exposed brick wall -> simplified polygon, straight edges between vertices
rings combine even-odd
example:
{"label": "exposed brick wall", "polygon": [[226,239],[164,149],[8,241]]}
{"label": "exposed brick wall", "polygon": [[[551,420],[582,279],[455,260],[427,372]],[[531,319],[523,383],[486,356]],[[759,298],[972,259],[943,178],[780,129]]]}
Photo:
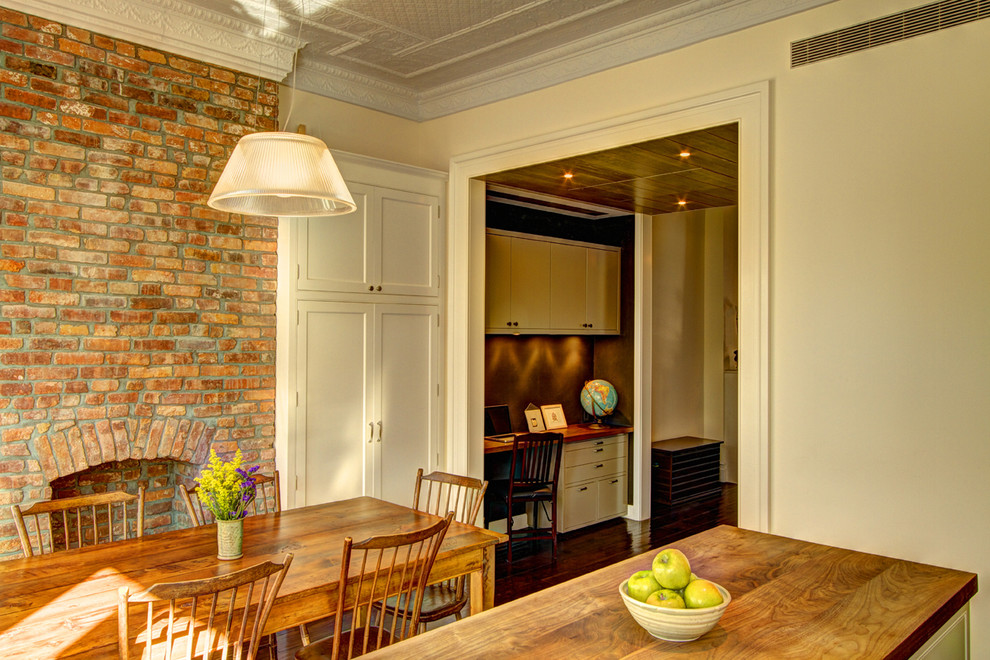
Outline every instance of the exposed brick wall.
{"label": "exposed brick wall", "polygon": [[[154,428],[189,429],[195,424],[210,430],[208,441],[222,453],[241,447],[247,461],[273,469],[275,310],[277,221],[219,213],[206,206],[207,196],[240,135],[277,128],[277,84],[236,72],[0,7],[0,352],[0,557],[19,549],[8,505],[51,497],[51,481],[91,467],[94,460],[125,463],[97,469],[82,480],[104,488],[123,487],[101,482],[110,473],[128,474],[124,486],[160,477],[163,489],[174,488],[157,465],[135,468],[131,459],[160,457],[148,455]],[[101,428],[125,445],[101,453]],[[193,463],[180,463],[179,474],[191,475]]]}

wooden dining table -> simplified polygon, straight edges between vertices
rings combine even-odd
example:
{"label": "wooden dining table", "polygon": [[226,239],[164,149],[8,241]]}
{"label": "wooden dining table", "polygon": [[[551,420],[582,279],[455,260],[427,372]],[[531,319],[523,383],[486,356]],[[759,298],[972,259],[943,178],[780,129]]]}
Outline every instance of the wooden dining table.
{"label": "wooden dining table", "polygon": [[[330,615],[336,610],[341,553],[345,536],[358,541],[373,535],[400,533],[427,526],[438,518],[403,506],[368,497],[351,499],[245,518],[242,558],[223,562],[216,558],[216,525],[208,525],[52,554],[0,562],[0,658],[8,659],[83,658],[109,658],[117,656],[117,590],[124,585],[137,592],[156,583],[213,577],[269,560],[280,561],[286,553],[293,553],[293,560],[267,622],[266,634]],[[468,574],[473,615],[494,606],[494,548],[507,537],[502,534],[452,521],[431,573],[431,582]]]}
{"label": "wooden dining table", "polygon": [[[502,605],[474,617],[458,621],[362,657],[372,660],[380,658],[420,658],[462,660],[469,658],[617,659],[676,658],[680,660],[721,658],[778,659],[850,658],[909,659],[944,627],[951,630],[977,590],[976,574],[735,528],[723,525],[671,544],[689,557],[693,572],[726,587],[732,598],[717,626],[694,642],[668,642],[652,637],[632,619],[619,593],[619,584],[637,570],[650,570],[656,549]],[[957,629],[947,637],[961,638]],[[953,654],[934,657],[964,657]]]}

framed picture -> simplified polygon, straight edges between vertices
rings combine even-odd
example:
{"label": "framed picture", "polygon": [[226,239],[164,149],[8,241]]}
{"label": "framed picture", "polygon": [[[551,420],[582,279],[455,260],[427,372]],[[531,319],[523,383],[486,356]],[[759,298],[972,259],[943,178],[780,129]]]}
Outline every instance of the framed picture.
{"label": "framed picture", "polygon": [[541,405],[542,414],[546,430],[565,428],[567,424],[561,404]]}
{"label": "framed picture", "polygon": [[531,402],[526,408],[524,412],[527,422],[529,432],[542,432],[546,430],[543,417],[540,409]]}

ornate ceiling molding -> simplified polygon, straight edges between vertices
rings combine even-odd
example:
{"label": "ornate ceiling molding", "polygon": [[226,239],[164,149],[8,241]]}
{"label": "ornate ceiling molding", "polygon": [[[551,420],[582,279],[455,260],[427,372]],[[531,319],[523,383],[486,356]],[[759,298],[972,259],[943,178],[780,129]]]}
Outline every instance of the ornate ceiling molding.
{"label": "ornate ceiling molding", "polygon": [[113,37],[270,79],[281,81],[292,70],[294,53],[305,44],[295,39],[286,37],[253,22],[235,19],[176,0],[2,0],[7,7]]}
{"label": "ornate ceiling molding", "polygon": [[[299,89],[416,121],[432,119],[555,85],[690,45],[833,2],[829,0],[690,0],[668,9],[521,60],[423,89],[334,65],[332,59],[308,60],[304,54],[297,65],[293,83]],[[293,55],[305,43],[279,34],[275,26],[267,31],[246,13],[235,18],[179,0],[1,0],[5,6],[118,38],[282,82],[293,69]]]}

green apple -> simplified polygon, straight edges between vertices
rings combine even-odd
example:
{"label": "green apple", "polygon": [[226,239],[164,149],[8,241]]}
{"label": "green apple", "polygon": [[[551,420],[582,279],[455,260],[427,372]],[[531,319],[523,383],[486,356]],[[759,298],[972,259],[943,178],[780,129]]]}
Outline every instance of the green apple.
{"label": "green apple", "polygon": [[661,587],[674,590],[683,589],[691,580],[691,570],[689,561],[682,551],[672,548],[667,548],[660,551],[653,559],[652,566],[653,572]]}
{"label": "green apple", "polygon": [[627,591],[629,596],[641,602],[645,602],[648,596],[661,588],[654,575],[652,570],[642,570],[631,575],[627,582]]}
{"label": "green apple", "polygon": [[711,607],[719,605],[723,602],[723,598],[717,587],[711,582],[705,579],[696,579],[688,584],[684,589],[683,596],[685,603],[688,608],[700,608]]}
{"label": "green apple", "polygon": [[686,607],[686,603],[680,593],[671,589],[659,589],[649,595],[645,602],[651,605],[668,608],[682,609]]}

